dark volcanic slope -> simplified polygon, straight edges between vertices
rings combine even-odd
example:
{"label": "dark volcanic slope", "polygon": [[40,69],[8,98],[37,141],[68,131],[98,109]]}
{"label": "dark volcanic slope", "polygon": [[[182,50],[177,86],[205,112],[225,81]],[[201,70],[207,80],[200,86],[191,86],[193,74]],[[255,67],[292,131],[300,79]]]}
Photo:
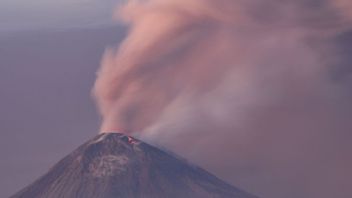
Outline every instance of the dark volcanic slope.
{"label": "dark volcanic slope", "polygon": [[84,144],[72,153],[58,163],[45,175],[35,182],[10,198],[254,198],[254,197],[225,183],[202,169],[191,165],[186,162],[147,144],[126,135],[114,133],[115,134],[101,134]]}

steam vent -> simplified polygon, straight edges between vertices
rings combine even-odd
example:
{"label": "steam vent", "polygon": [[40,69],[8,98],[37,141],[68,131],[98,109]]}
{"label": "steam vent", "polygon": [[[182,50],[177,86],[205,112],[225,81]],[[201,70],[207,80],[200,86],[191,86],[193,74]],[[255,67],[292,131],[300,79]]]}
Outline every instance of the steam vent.
{"label": "steam vent", "polygon": [[131,137],[117,133],[106,133],[97,136],[84,144],[60,161],[47,173],[32,184],[10,198],[255,198],[255,197],[224,182],[202,169],[174,156]]}

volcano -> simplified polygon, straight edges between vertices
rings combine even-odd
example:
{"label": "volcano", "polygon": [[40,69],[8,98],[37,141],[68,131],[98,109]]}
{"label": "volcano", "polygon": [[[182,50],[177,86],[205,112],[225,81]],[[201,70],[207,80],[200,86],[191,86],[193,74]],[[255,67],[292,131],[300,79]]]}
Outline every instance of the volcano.
{"label": "volcano", "polygon": [[123,134],[115,133],[105,133],[97,136],[84,144],[60,161],[47,173],[36,181],[10,198],[255,198],[255,197],[226,183],[204,170],[187,162],[187,161],[172,154],[159,149],[132,137]]}

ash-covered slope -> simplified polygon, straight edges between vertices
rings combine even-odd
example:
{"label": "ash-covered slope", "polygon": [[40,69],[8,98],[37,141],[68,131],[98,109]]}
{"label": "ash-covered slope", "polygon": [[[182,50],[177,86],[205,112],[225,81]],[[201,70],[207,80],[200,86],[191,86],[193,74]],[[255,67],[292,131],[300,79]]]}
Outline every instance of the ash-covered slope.
{"label": "ash-covered slope", "polygon": [[156,148],[131,137],[122,134],[112,133],[110,134],[101,134],[81,146],[76,150],[55,165],[49,172],[32,184],[10,198],[253,198],[255,197],[227,184],[204,170],[188,163]]}

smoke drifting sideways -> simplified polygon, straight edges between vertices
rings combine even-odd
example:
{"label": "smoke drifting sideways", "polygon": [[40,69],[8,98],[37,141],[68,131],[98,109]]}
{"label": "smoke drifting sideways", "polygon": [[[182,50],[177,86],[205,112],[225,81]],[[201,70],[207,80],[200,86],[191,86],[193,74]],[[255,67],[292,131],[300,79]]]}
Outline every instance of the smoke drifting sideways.
{"label": "smoke drifting sideways", "polygon": [[129,31],[125,39],[118,49],[107,49],[93,91],[103,120],[101,132],[116,131],[135,134],[145,140],[168,148],[203,166],[228,181],[264,198],[309,198],[352,197],[352,170],[351,140],[352,136],[352,73],[349,54],[343,52],[343,38],[352,36],[352,2],[347,0],[158,0],[131,0],[117,10],[116,18],[128,25]]}

